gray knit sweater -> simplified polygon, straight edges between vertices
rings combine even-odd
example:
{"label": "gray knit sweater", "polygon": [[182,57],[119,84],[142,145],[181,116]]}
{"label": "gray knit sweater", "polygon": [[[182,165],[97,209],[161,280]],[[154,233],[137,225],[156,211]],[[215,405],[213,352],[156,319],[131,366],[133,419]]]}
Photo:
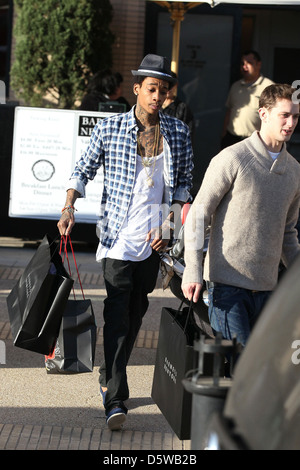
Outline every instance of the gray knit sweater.
{"label": "gray knit sweater", "polygon": [[222,151],[212,159],[204,177],[201,187],[189,212],[185,226],[185,268],[182,283],[203,282],[202,273],[202,247],[195,245],[191,230],[197,225],[197,232],[204,230],[211,224],[209,247],[204,266],[204,279],[254,290],[272,290],[277,283],[279,263],[281,259],[286,266],[291,263],[300,249],[295,228],[299,213],[300,193],[300,165],[287,151],[285,145],[274,163],[256,131],[250,137]]}

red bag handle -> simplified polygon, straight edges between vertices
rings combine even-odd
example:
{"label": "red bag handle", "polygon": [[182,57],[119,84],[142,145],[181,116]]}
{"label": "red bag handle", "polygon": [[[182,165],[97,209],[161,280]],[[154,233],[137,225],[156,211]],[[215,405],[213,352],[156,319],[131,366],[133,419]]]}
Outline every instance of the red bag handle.
{"label": "red bag handle", "polygon": [[[70,264],[67,250],[67,246],[68,240],[70,245],[76,270],[82,293],[83,299],[85,299],[81,281],[77,264],[73,248],[70,236],[69,235],[65,237],[61,236],[59,255],[60,254],[61,256],[62,248],[62,244],[64,241],[64,251],[62,259],[63,263],[64,261],[64,256],[66,256],[68,265],[69,271],[70,276],[72,276]],[[53,350],[50,354],[45,356],[45,362],[49,359],[54,359],[55,357],[55,346],[54,346]],[[75,292],[73,286],[73,291],[74,299],[76,300]]]}
{"label": "red bag handle", "polygon": [[[62,244],[64,241],[64,246],[63,263],[64,261],[64,257],[65,255],[67,260],[69,271],[70,276],[72,276],[69,258],[67,248],[68,241],[69,242],[73,258],[77,273],[78,278],[82,294],[84,300],[85,298],[81,281],[77,264],[72,244],[70,235],[64,236],[62,234],[60,244],[60,256],[61,254],[62,248]],[[75,298],[75,292],[73,287],[74,300]]]}

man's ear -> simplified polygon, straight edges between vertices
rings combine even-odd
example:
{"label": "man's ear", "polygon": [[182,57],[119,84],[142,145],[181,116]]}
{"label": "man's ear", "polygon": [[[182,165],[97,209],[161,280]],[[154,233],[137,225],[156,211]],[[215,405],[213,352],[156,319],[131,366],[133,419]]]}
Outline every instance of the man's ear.
{"label": "man's ear", "polygon": [[267,108],[263,107],[261,108],[259,108],[259,113],[261,121],[265,123],[268,121],[269,116],[269,112]]}
{"label": "man's ear", "polygon": [[133,88],[133,92],[137,97],[139,89],[139,84],[135,83],[134,82]]}

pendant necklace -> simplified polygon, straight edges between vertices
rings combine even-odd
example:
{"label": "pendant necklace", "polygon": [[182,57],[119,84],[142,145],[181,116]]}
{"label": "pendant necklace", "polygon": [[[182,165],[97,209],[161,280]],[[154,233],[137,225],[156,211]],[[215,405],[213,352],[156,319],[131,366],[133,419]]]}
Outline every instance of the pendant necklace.
{"label": "pendant necklace", "polygon": [[[146,146],[145,149],[145,155],[143,158],[142,154],[141,145],[139,137],[139,135],[137,135],[137,143],[139,151],[139,153],[142,159],[142,164],[144,168],[147,177],[146,180],[148,187],[154,187],[153,175],[154,175],[155,168],[156,162],[156,158],[158,150],[159,143],[160,131],[159,123],[157,123],[155,127],[155,131],[153,149],[152,156],[146,156]],[[150,169],[151,166],[151,174],[148,173],[148,168]]]}

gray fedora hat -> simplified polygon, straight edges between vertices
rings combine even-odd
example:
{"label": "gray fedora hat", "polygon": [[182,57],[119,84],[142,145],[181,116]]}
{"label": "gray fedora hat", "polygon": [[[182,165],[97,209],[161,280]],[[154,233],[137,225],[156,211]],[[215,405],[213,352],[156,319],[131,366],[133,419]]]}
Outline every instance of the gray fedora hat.
{"label": "gray fedora hat", "polygon": [[177,83],[177,79],[172,76],[170,61],[165,57],[153,54],[149,54],[144,57],[138,69],[139,70],[133,70],[131,71],[134,76],[142,76],[153,77],[170,82],[173,85]]}

